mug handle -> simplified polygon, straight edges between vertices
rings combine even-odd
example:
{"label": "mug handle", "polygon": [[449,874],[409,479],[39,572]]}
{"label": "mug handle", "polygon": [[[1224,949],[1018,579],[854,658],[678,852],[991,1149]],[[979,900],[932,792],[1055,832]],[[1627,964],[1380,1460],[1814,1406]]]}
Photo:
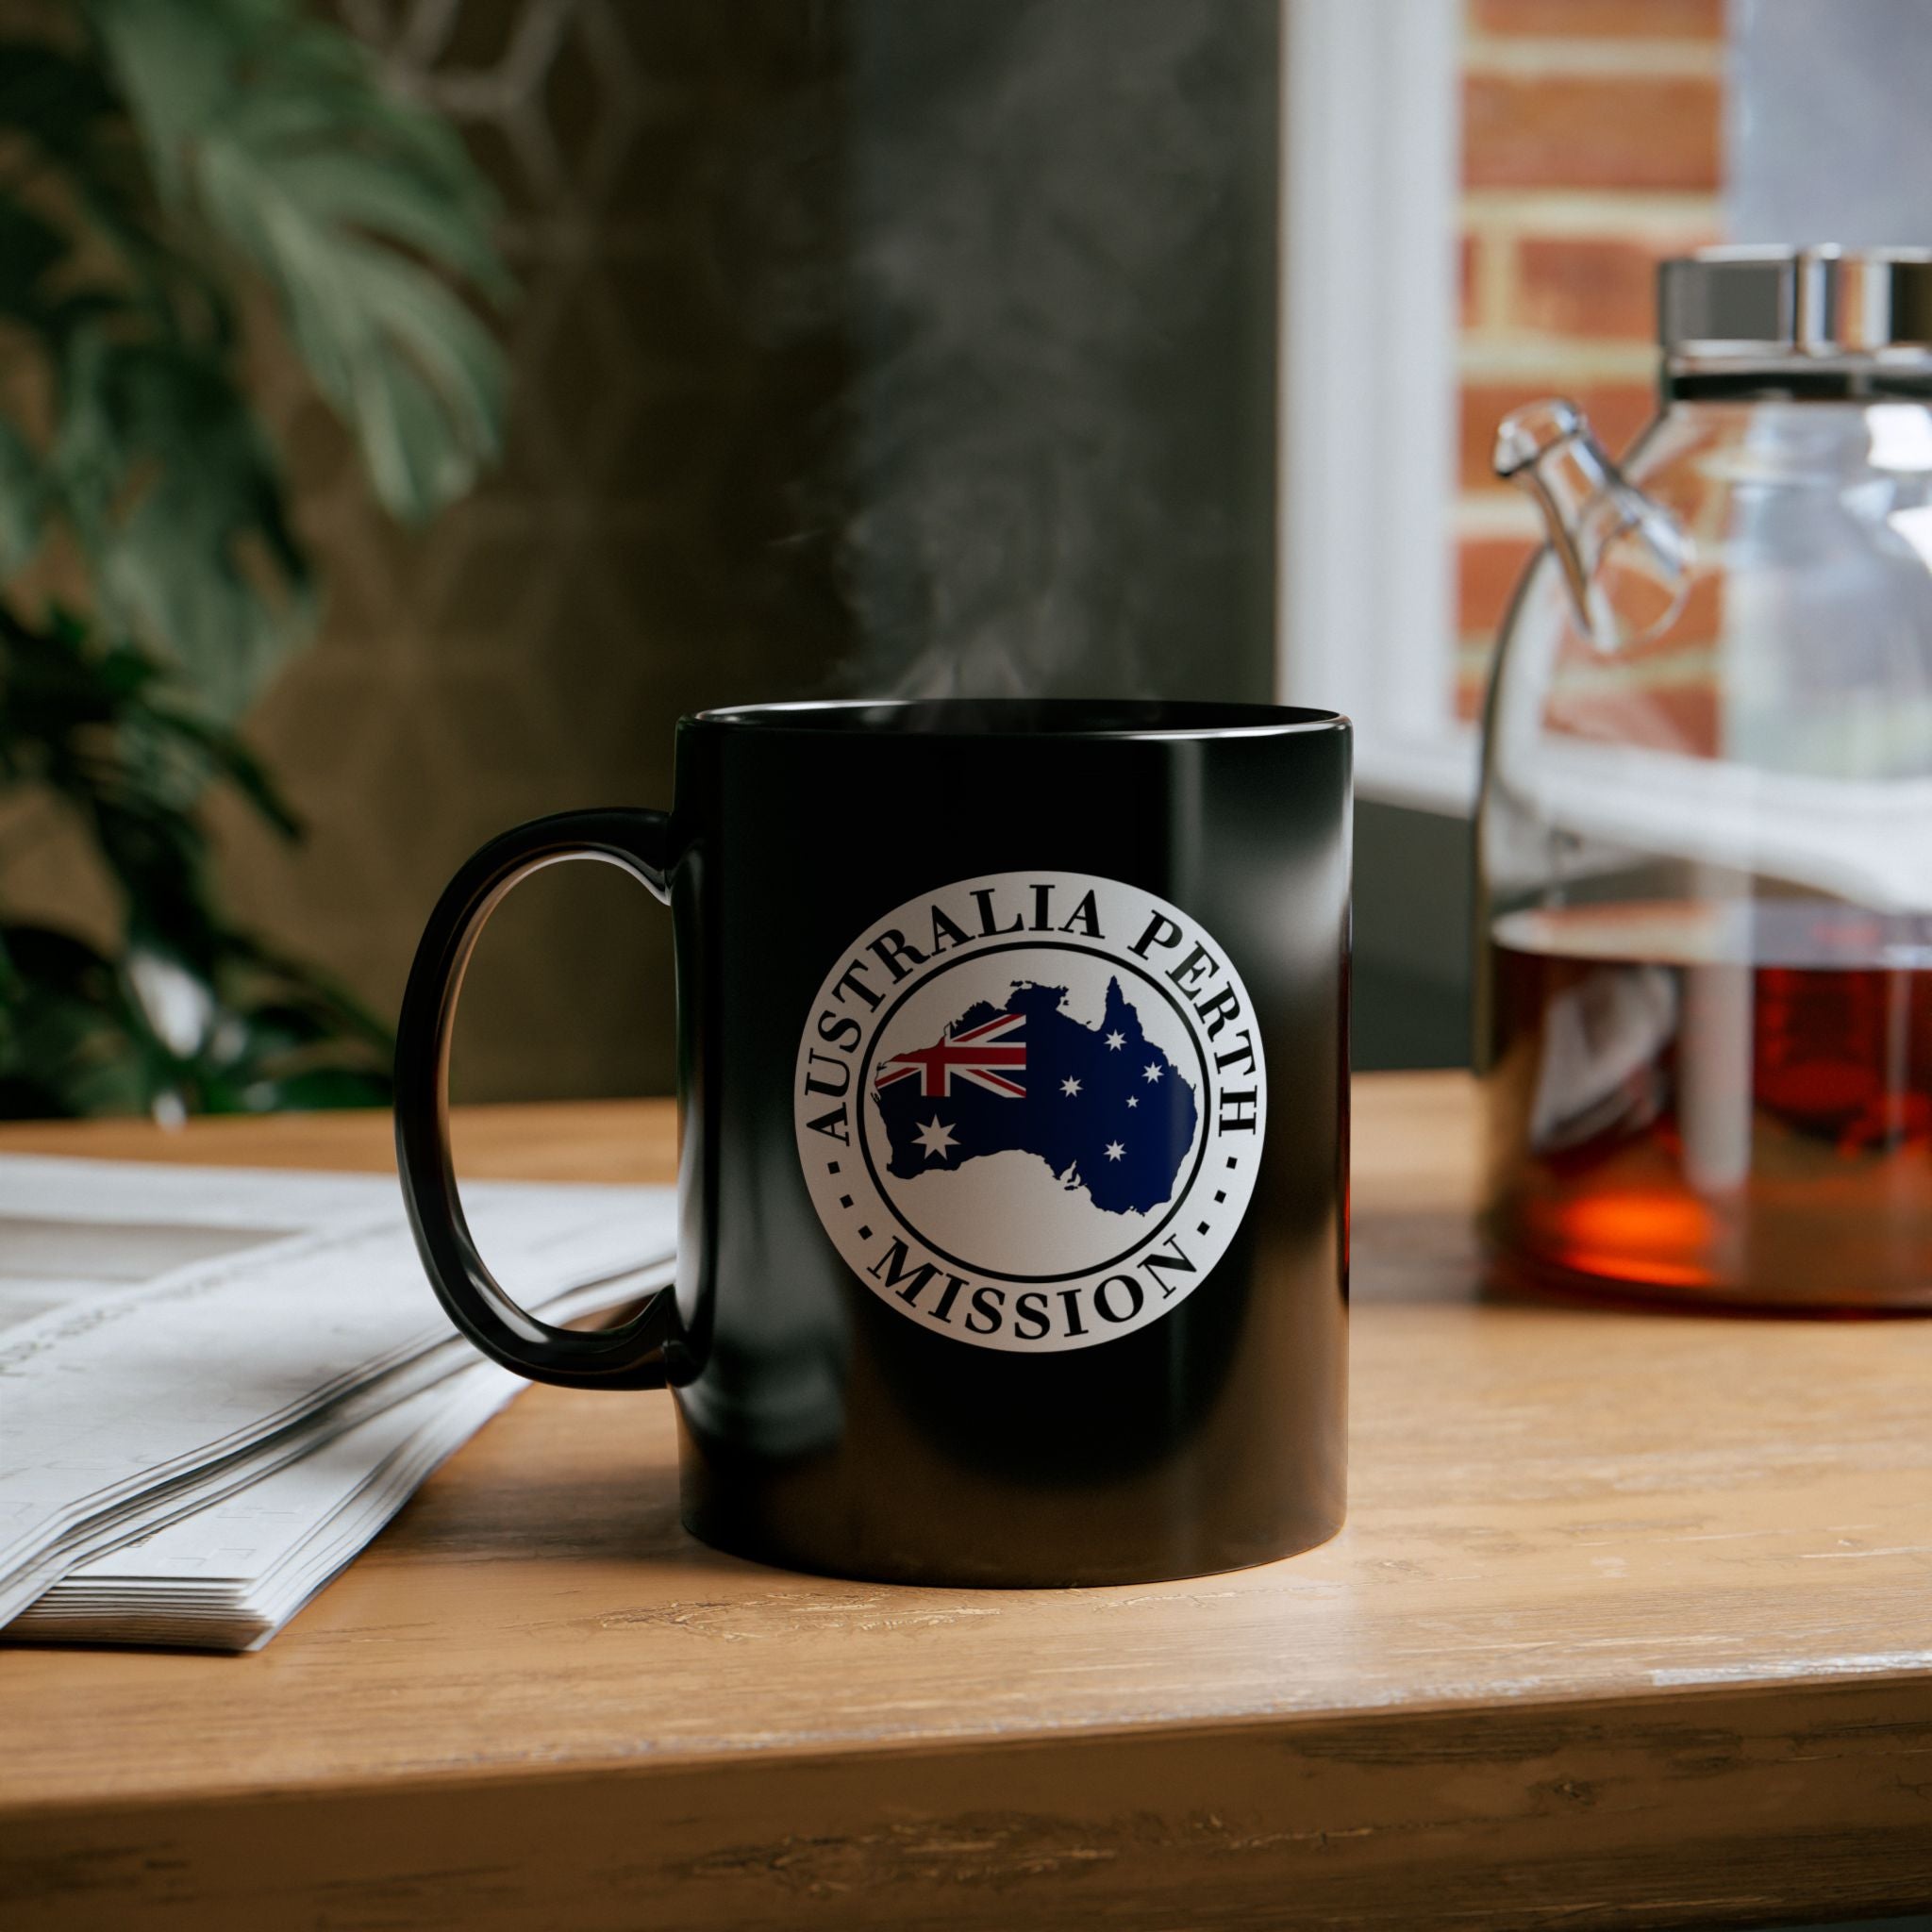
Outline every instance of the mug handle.
{"label": "mug handle", "polygon": [[422,1261],[440,1301],[455,1324],[487,1357],[530,1379],[572,1388],[635,1389],[665,1386],[664,1341],[675,1324],[675,1302],[669,1287],[657,1291],[631,1320],[613,1329],[588,1332],[556,1327],[523,1309],[493,1277],[476,1249],[463,1212],[453,1168],[448,1127],[447,1069],[454,1015],[467,959],[490,913],[514,885],[536,870],[569,859],[589,858],[615,864],[638,879],[661,902],[669,904],[670,820],[647,808],[565,812],[525,824],[486,843],[454,876],[431,913],[411,968],[398,1020],[394,1104],[397,1159],[408,1215]]}

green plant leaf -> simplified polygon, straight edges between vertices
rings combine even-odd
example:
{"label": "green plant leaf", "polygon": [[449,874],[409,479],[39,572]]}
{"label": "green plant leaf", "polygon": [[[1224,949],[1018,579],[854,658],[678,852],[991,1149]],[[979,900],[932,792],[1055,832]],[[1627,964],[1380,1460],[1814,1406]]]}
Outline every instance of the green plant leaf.
{"label": "green plant leaf", "polygon": [[[148,310],[180,326],[187,312],[225,340],[231,329],[225,298],[204,268],[161,232],[158,208],[141,145],[100,61],[42,42],[0,40],[0,127],[22,144],[21,164],[5,203],[13,230],[0,253],[1,272],[17,283],[54,265],[21,246],[29,238],[25,224],[51,218],[61,242],[61,267],[71,274],[76,255],[88,263],[84,283],[8,306],[15,317],[55,337],[107,307]],[[83,242],[106,241],[111,260]],[[52,180],[61,192],[40,192]]]}
{"label": "green plant leaf", "polygon": [[26,566],[38,549],[45,508],[45,488],[38,458],[14,425],[0,417],[0,575],[10,575]]}
{"label": "green plant leaf", "polygon": [[253,0],[84,0],[83,9],[105,46],[119,91],[134,109],[162,197],[175,201],[184,194],[195,138],[213,121],[236,85],[235,64],[287,8]]}
{"label": "green plant leaf", "polygon": [[141,1051],[127,1026],[113,964],[75,937],[36,924],[0,924],[0,1117],[75,1116],[140,1110],[147,1093]]}
{"label": "green plant leaf", "polygon": [[94,576],[108,624],[124,634],[143,640],[176,664],[211,715],[236,716],[310,625],[314,607],[306,560],[289,527],[273,458],[254,420],[217,359],[164,340],[122,344],[91,331],[77,339],[67,382],[71,402],[50,461]]}
{"label": "green plant leaf", "polygon": [[258,1112],[387,1107],[393,1092],[389,1077],[378,1070],[322,1067],[252,1080],[240,1088],[239,1105],[218,1110]]}
{"label": "green plant leaf", "polygon": [[0,38],[0,319],[42,358],[52,422],[0,419],[0,576],[13,577],[58,531],[76,544],[87,577],[86,611],[52,605],[31,619],[0,590],[0,787],[36,787],[75,815],[122,904],[122,933],[109,948],[0,917],[0,1114],[378,1104],[388,1096],[392,1044],[386,1025],[340,985],[230,922],[215,891],[200,801],[211,782],[227,787],[278,831],[294,834],[294,816],[231,722],[312,624],[314,591],[288,514],[277,459],[244,391],[236,282],[250,270],[269,286],[311,380],[353,429],[378,497],[399,516],[426,516],[468,489],[499,450],[505,404],[502,353],[468,299],[507,297],[491,197],[450,125],[385,86],[368,52],[300,0],[70,0]]}
{"label": "green plant leaf", "polygon": [[201,718],[165,706],[157,706],[150,717],[164,738],[174,740],[177,745],[192,745],[202,757],[209,770],[231,784],[255,808],[261,818],[288,839],[301,836],[301,823],[265,769],[244,743],[231,733]]}
{"label": "green plant leaf", "polygon": [[50,271],[69,256],[69,240],[60,230],[17,201],[0,200],[0,315],[36,326],[42,325],[51,305],[43,284]]}
{"label": "green plant leaf", "polygon": [[116,115],[119,103],[97,64],[43,42],[11,37],[0,41],[0,124],[34,141],[46,154],[72,158],[82,158],[94,136],[94,125]]}
{"label": "green plant leaf", "polygon": [[487,295],[506,293],[508,282],[491,236],[493,205],[449,129],[425,110],[386,91],[365,52],[341,34],[308,24],[290,0],[85,0],[145,138],[164,196],[190,207],[276,290],[295,344],[318,387],[352,425],[377,496],[395,516],[421,520],[461,495],[500,454],[506,386],[501,350],[440,277],[458,277]]}

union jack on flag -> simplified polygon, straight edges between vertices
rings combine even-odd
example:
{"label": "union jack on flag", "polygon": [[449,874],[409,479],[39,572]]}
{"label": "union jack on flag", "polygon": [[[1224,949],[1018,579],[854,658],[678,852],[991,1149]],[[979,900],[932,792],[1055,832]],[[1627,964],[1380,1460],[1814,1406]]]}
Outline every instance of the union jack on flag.
{"label": "union jack on flag", "polygon": [[1026,1061],[1025,1044],[1010,1037],[1025,1023],[1025,1013],[1005,1013],[958,1034],[944,1034],[933,1045],[903,1053],[883,1063],[874,1078],[875,1091],[916,1076],[923,1082],[919,1091],[924,1098],[951,1098],[953,1075],[1002,1096],[1025,1098],[1025,1087],[1001,1070],[1024,1071]]}

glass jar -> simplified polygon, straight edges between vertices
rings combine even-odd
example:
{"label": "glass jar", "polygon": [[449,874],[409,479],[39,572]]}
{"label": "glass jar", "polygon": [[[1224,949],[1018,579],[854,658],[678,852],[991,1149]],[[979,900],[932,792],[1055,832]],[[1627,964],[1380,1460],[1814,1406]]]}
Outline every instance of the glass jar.
{"label": "glass jar", "polygon": [[1816,251],[1715,251],[1665,264],[1660,278],[1663,407],[1620,470],[1567,403],[1530,405],[1501,426],[1496,467],[1539,501],[1550,540],[1527,568],[1500,640],[1489,694],[1478,829],[1477,1059],[1488,1108],[1486,1233],[1499,1276],[1524,1288],[1703,1304],[1873,1310],[1932,1307],[1932,258]]}

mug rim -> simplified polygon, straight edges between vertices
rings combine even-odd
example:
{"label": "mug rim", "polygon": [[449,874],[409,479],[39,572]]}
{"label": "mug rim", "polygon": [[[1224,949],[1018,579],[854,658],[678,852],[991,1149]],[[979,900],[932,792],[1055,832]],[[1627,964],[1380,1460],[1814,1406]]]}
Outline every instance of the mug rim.
{"label": "mug rim", "polygon": [[684,717],[679,727],[710,727],[732,731],[993,739],[1200,740],[1300,736],[1352,729],[1346,714],[1316,708],[1204,700],[943,697],[920,699],[847,698],[791,701],[716,708]]}

